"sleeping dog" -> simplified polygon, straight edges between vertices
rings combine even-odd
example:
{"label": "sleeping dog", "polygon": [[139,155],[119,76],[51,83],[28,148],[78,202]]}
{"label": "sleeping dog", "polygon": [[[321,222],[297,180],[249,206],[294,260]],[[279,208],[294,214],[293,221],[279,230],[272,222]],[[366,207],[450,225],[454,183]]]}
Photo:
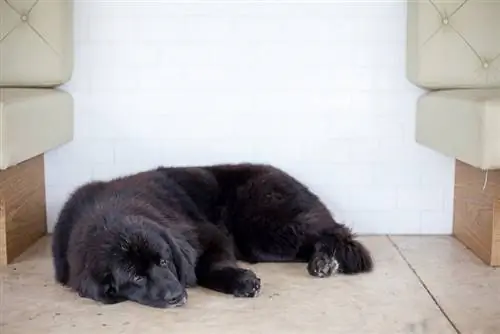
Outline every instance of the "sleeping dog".
{"label": "sleeping dog", "polygon": [[199,167],[163,167],[107,181],[95,181],[79,187],[69,198],[61,210],[54,231],[52,248],[56,280],[84,297],[108,304],[129,300],[153,307],[165,308],[183,305],[187,299],[186,289],[197,285],[223,293],[241,297],[253,297],[259,294],[261,282],[254,272],[237,266],[238,259],[249,263],[266,262],[306,262],[308,274],[318,277],[328,277],[335,273],[354,274],[372,271],[373,263],[370,253],[353,235],[347,227],[336,222],[321,200],[304,185],[287,173],[270,165],[236,164]]}

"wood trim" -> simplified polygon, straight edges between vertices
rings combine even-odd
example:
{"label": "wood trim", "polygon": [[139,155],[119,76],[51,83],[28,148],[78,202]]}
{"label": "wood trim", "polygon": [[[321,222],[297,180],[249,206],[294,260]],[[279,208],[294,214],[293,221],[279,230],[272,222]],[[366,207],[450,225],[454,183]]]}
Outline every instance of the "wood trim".
{"label": "wood trim", "polygon": [[47,233],[46,226],[46,210],[45,193],[44,170],[44,158],[42,154],[36,157],[4,170],[0,171],[0,265],[5,265],[10,263],[39,239]]}
{"label": "wood trim", "polygon": [[492,170],[488,171],[487,183],[483,190],[487,172],[456,160],[455,176],[453,234],[459,240],[487,264],[492,266],[496,266],[500,265],[500,170]]}

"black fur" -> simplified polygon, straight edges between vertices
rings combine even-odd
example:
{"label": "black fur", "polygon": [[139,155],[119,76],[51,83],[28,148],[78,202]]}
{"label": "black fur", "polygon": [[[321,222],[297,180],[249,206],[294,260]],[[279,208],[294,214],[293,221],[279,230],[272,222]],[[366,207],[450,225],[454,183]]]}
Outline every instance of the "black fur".
{"label": "black fur", "polygon": [[336,222],[321,201],[301,183],[283,171],[268,165],[239,164],[202,167],[159,168],[106,182],[92,182],[77,189],[63,207],[54,231],[53,250],[56,281],[73,288],[82,296],[106,303],[113,303],[128,300],[156,307],[181,306],[187,299],[186,288],[198,285],[233,296],[254,297],[260,292],[261,280],[252,271],[238,267],[236,261],[259,262],[307,262],[307,270],[312,276],[325,277],[337,272],[352,274],[372,271],[373,263],[370,253],[353,235],[348,228]]}

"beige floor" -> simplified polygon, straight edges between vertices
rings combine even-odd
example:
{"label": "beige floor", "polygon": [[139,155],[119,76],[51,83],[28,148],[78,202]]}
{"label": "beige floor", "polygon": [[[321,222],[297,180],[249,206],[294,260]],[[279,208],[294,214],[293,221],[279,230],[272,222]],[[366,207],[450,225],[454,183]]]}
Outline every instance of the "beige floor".
{"label": "beige floor", "polygon": [[132,303],[104,306],[80,298],[53,282],[48,239],[42,240],[10,267],[0,271],[0,334],[70,333],[152,333],[330,333],[357,334],[435,333],[500,334],[500,271],[486,267],[456,241],[448,237],[363,237],[364,241],[374,253],[377,269],[372,274],[354,277],[337,276],[326,279],[314,279],[307,275],[304,264],[260,264],[253,267],[263,280],[262,294],[256,299],[238,299],[201,289],[191,289],[186,307],[167,310],[148,308]]}

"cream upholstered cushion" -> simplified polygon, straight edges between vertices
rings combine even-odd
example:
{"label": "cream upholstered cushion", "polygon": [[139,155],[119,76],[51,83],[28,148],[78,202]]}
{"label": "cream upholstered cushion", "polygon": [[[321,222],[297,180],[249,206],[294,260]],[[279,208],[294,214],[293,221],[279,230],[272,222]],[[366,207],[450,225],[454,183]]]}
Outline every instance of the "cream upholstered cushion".
{"label": "cream upholstered cushion", "polygon": [[73,29],[73,0],[0,0],[0,86],[9,87],[29,86],[44,87],[53,87],[69,81],[73,67],[73,47],[72,43]]}
{"label": "cream upholstered cushion", "polygon": [[419,97],[416,124],[416,141],[423,145],[478,168],[487,169],[495,169],[500,168],[500,89],[461,89],[457,90],[446,90],[431,92]]}
{"label": "cream upholstered cushion", "polygon": [[418,86],[429,89],[462,88],[487,88],[500,87],[500,1],[470,0],[408,0],[407,47],[407,76],[410,81]]}
{"label": "cream upholstered cushion", "polygon": [[59,146],[72,140],[73,136],[73,100],[71,95],[61,90],[55,89],[32,89],[0,88],[0,169],[4,169],[43,153]]}

